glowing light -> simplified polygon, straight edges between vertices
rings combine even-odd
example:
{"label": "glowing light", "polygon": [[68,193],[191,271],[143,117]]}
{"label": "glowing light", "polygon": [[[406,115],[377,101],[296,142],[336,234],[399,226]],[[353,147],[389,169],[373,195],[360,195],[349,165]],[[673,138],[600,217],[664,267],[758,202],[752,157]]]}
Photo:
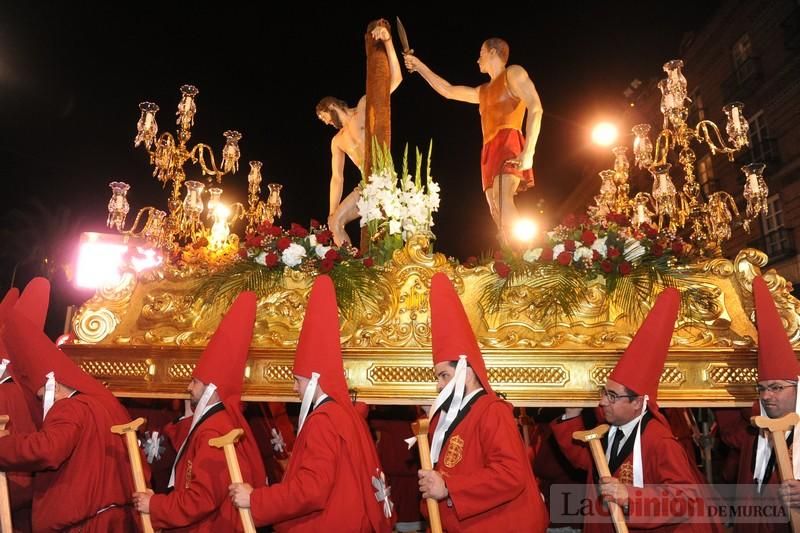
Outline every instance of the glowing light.
{"label": "glowing light", "polygon": [[610,146],[617,140],[618,134],[618,130],[615,125],[607,122],[603,122],[596,125],[592,131],[591,137],[594,143],[603,146]]}
{"label": "glowing light", "polygon": [[140,272],[144,270],[158,266],[163,262],[163,258],[156,249],[150,248],[145,248],[137,246],[135,251],[140,255],[131,257],[131,264],[136,272]]}
{"label": "glowing light", "polygon": [[209,240],[212,248],[220,248],[226,243],[230,232],[227,221],[230,214],[230,209],[223,204],[218,204],[214,210],[214,223],[211,229]]}
{"label": "glowing light", "polygon": [[113,285],[120,282],[120,268],[123,262],[123,257],[129,248],[125,244],[102,242],[99,238],[99,234],[91,233],[83,235],[87,238],[80,245],[78,256],[76,282],[77,286],[85,288],[96,288],[107,285]]}
{"label": "glowing light", "polygon": [[537,224],[533,220],[523,218],[515,222],[512,229],[512,233],[515,239],[522,242],[532,242],[538,230]]}

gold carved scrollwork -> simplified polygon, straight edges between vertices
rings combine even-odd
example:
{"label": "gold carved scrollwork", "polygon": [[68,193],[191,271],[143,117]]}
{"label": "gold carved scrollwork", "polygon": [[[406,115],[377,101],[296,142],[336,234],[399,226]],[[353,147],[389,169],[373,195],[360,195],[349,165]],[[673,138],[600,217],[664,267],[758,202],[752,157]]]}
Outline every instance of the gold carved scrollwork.
{"label": "gold carved scrollwork", "polygon": [[[677,387],[686,381],[686,373],[676,365],[672,364],[666,364],[659,381],[659,387]],[[592,368],[590,372],[590,379],[593,384],[599,387],[605,385],[608,377],[614,369],[614,365],[597,365]]]}
{"label": "gold carved scrollwork", "polygon": [[76,336],[80,341],[93,344],[101,342],[112,333],[120,321],[117,315],[109,309],[103,308],[97,309],[87,309],[75,318],[73,322],[73,326]]}

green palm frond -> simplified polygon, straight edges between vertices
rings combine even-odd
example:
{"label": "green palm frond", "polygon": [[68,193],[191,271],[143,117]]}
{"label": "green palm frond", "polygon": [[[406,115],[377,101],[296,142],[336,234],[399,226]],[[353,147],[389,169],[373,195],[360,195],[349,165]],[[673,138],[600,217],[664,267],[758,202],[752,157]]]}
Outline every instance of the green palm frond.
{"label": "green palm frond", "polygon": [[269,268],[250,261],[243,261],[232,264],[229,268],[215,272],[199,280],[190,293],[193,298],[215,307],[219,306],[228,307],[235,297],[240,293],[246,291],[253,291],[260,297],[265,296],[283,286],[283,269],[277,268]]}
{"label": "green palm frond", "polygon": [[380,309],[382,303],[385,299],[385,291],[381,283],[381,277],[377,269],[367,267],[360,261],[352,261],[339,265],[329,273],[335,288],[339,307],[342,314],[345,318],[350,318],[356,310],[370,309],[376,311]]}
{"label": "green palm frond", "polygon": [[[238,294],[245,291],[253,291],[260,297],[264,297],[284,287],[284,270],[280,268],[270,268],[248,261],[243,261],[234,264],[227,269],[213,273],[197,282],[190,293],[191,297],[213,307],[228,308]],[[385,294],[379,273],[376,269],[367,267],[360,261],[347,261],[338,264],[329,274],[334,284],[338,304],[343,316],[350,317],[357,310],[366,308],[379,310]]]}
{"label": "green palm frond", "polygon": [[479,301],[486,311],[494,313],[502,310],[505,292],[523,289],[529,293],[534,320],[546,323],[556,322],[563,317],[572,318],[585,298],[588,288],[587,281],[583,275],[575,269],[556,264],[539,264],[520,261],[506,279],[490,274],[482,284]]}

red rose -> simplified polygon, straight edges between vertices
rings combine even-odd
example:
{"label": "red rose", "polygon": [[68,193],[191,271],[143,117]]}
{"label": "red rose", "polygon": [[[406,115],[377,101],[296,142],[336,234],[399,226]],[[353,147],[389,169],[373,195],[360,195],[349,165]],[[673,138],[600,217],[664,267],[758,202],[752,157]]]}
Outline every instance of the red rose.
{"label": "red rose", "polygon": [[558,263],[565,266],[569,265],[572,260],[572,253],[568,252],[569,251],[564,251],[559,254],[557,258]]}
{"label": "red rose", "polygon": [[308,235],[308,231],[300,225],[292,222],[290,229],[288,233],[293,236],[300,238],[304,238]]}
{"label": "red rose", "polygon": [[500,277],[507,278],[511,270],[509,266],[505,262],[501,261],[496,261],[494,264],[495,271]]}
{"label": "red rose", "polygon": [[589,216],[585,213],[581,213],[577,218],[577,223],[580,225],[588,225],[590,221]]}
{"label": "red rose", "polygon": [[568,228],[573,230],[576,224],[576,218],[574,214],[569,214],[563,219],[562,224]]}
{"label": "red rose", "polygon": [[573,252],[574,252],[576,248],[575,241],[571,239],[568,239],[564,241],[564,246],[566,251]]}
{"label": "red rose", "polygon": [[672,250],[675,255],[681,255],[683,252],[683,243],[679,240],[674,240],[672,244]]}
{"label": "red rose", "polygon": [[320,226],[320,224],[318,220],[312,218],[310,221],[310,227],[314,229],[318,229]]}
{"label": "red rose", "polygon": [[326,273],[333,269],[334,265],[334,261],[326,258],[327,259],[323,259],[320,263],[320,272],[325,273]]}
{"label": "red rose", "polygon": [[264,259],[266,267],[272,267],[277,265],[278,263],[278,256],[275,252],[270,252],[265,255]]}
{"label": "red rose", "polygon": [[613,269],[613,267],[612,263],[608,260],[603,260],[600,264],[601,269],[606,273],[610,273]]}
{"label": "red rose", "polygon": [[290,245],[293,242],[287,237],[282,237],[277,241],[276,246],[278,250],[283,251],[287,249]]}
{"label": "red rose", "polygon": [[626,261],[622,261],[618,266],[618,270],[620,274],[625,275],[629,274],[631,271],[631,264]]}
{"label": "red rose", "polygon": [[652,254],[656,257],[660,257],[662,256],[664,251],[664,247],[660,244],[658,243],[654,243],[651,249]]}
{"label": "red rose", "polygon": [[264,233],[271,236],[275,237],[279,237],[282,233],[282,229],[278,226],[269,226]]}
{"label": "red rose", "polygon": [[328,260],[335,261],[340,260],[340,255],[338,251],[334,249],[331,249],[327,251],[325,255],[325,259]]}
{"label": "red rose", "polygon": [[592,250],[592,261],[594,262],[599,261],[603,258],[597,250]]}
{"label": "red rose", "polygon": [[240,248],[238,252],[239,256],[244,259],[247,259],[248,257],[248,253],[246,248]]}
{"label": "red rose", "polygon": [[328,230],[323,230],[316,234],[316,239],[319,244],[326,245],[329,243],[332,237],[332,232]]}
{"label": "red rose", "polygon": [[271,223],[267,221],[263,221],[258,226],[256,231],[259,233],[264,234],[268,233],[272,225]]}
{"label": "red rose", "polygon": [[551,248],[544,248],[540,256],[540,261],[552,261],[553,259],[553,249]]}
{"label": "red rose", "polygon": [[619,256],[620,256],[620,252],[617,248],[612,246],[613,247],[608,247],[607,252],[608,257],[611,258],[615,258]]}
{"label": "red rose", "polygon": [[592,246],[596,239],[596,235],[590,230],[584,230],[581,235],[581,242],[586,246]]}
{"label": "red rose", "polygon": [[647,237],[651,239],[655,238],[658,234],[658,230],[654,225],[650,224],[644,226],[645,233]]}
{"label": "red rose", "polygon": [[373,258],[369,257],[363,259],[363,263],[365,267],[370,268],[374,265],[374,261]]}

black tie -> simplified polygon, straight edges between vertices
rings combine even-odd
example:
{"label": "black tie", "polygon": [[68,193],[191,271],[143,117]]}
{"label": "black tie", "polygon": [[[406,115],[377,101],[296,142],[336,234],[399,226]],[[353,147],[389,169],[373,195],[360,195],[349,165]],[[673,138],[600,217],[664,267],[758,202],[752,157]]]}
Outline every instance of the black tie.
{"label": "black tie", "polygon": [[611,457],[609,457],[613,460],[619,455],[621,444],[624,438],[624,432],[620,429],[618,427],[613,440],[611,451],[612,449]]}

